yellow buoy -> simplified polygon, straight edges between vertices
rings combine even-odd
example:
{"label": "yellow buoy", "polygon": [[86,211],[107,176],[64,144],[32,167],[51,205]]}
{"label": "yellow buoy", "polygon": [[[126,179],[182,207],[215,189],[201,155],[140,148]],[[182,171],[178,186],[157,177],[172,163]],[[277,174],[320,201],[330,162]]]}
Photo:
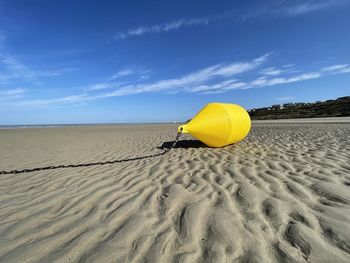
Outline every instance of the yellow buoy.
{"label": "yellow buoy", "polygon": [[188,123],[178,127],[178,131],[184,133],[188,133],[201,141],[207,145],[213,147],[220,147],[241,141],[248,135],[251,127],[251,122],[250,117],[246,110],[240,106],[235,104],[217,103],[209,103]]}

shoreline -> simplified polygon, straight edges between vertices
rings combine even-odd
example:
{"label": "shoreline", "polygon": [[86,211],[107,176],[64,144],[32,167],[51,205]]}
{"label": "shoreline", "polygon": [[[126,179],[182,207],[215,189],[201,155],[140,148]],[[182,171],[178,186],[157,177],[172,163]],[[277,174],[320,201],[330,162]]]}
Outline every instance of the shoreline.
{"label": "shoreline", "polygon": [[[150,126],[161,125],[180,125],[186,122],[164,122],[162,123],[94,123],[88,124],[90,123],[84,124],[44,124],[22,125],[0,125],[0,130],[22,129],[41,128],[51,128],[72,127],[79,127],[102,126],[131,126],[135,125],[139,126],[146,125],[144,126],[152,125]],[[287,119],[260,120],[252,120],[252,124],[299,124],[297,123],[304,124],[346,124],[350,123],[350,116],[348,117],[337,117],[315,118],[309,118]]]}

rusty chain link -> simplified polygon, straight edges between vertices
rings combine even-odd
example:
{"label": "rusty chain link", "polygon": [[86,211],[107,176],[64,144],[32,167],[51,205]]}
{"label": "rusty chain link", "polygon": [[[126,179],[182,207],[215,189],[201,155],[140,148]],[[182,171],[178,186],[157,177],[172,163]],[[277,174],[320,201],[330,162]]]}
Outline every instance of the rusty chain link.
{"label": "rusty chain link", "polygon": [[18,170],[2,171],[0,171],[0,175],[15,174],[27,173],[32,172],[38,171],[51,170],[65,168],[73,168],[84,167],[102,165],[119,163],[124,162],[128,162],[138,160],[146,159],[161,156],[167,153],[173,148],[175,147],[180,137],[181,133],[182,132],[178,132],[174,141],[172,145],[168,148],[163,149],[163,151],[155,154],[136,157],[124,159],[115,160],[100,162],[85,163],[64,165],[50,166],[34,168]]}

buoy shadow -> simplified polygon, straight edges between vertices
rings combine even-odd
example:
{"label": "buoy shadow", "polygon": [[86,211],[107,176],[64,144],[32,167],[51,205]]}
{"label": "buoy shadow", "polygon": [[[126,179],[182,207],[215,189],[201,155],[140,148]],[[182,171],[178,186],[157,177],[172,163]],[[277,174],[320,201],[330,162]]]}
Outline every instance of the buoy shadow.
{"label": "buoy shadow", "polygon": [[[196,140],[179,140],[174,148],[208,148],[208,146],[201,142],[202,141]],[[168,142],[165,142],[160,146],[156,148],[160,149],[167,149],[171,147],[174,142],[175,141],[166,141]]]}

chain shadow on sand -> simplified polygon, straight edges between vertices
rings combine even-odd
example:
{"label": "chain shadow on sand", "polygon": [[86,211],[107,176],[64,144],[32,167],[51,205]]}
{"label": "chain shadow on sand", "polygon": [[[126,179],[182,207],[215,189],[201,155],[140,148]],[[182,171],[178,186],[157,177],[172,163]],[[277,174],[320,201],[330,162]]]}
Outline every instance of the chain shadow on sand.
{"label": "chain shadow on sand", "polygon": [[[198,140],[179,140],[173,148],[208,148],[208,146]],[[160,146],[156,148],[161,149],[163,149],[162,150],[170,148],[174,142],[175,141],[166,141]]]}

